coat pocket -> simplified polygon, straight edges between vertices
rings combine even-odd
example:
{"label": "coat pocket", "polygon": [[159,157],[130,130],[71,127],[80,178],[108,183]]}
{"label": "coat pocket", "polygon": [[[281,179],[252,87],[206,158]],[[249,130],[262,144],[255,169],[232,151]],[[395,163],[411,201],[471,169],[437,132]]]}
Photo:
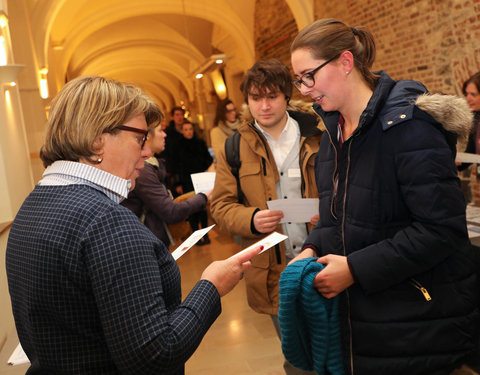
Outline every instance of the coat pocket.
{"label": "coat pocket", "polygon": [[242,164],[239,171],[239,175],[240,179],[250,176],[260,174],[261,168],[261,164],[257,162],[242,162]]}

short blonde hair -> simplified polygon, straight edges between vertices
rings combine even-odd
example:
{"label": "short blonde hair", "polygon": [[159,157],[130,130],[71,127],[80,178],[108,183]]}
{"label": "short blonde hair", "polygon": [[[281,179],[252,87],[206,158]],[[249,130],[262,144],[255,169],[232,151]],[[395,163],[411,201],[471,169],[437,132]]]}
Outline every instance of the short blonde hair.
{"label": "short blonde hair", "polygon": [[49,116],[45,141],[40,151],[40,156],[45,167],[58,160],[78,161],[83,158],[95,163],[97,158],[94,157],[98,151],[95,141],[104,133],[115,133],[117,127],[128,121],[133,117],[143,113],[149,127],[159,123],[163,119],[163,114],[159,106],[139,88],[134,85],[104,78],[99,76],[83,76],[75,79],[67,83],[60,91],[52,101]]}

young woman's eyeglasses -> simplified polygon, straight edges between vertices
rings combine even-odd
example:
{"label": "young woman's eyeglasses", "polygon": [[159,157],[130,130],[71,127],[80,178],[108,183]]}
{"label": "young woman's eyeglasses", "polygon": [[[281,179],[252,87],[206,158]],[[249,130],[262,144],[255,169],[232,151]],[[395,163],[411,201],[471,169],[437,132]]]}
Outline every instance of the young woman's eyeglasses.
{"label": "young woman's eyeglasses", "polygon": [[314,86],[315,82],[314,76],[316,72],[332,61],[338,58],[341,54],[339,54],[329,59],[311,71],[304,74],[298,79],[294,80],[293,83],[295,87],[299,90],[301,90],[301,85],[302,83],[305,87],[310,88]]}
{"label": "young woman's eyeglasses", "polygon": [[124,125],[119,125],[121,126],[118,126],[114,129],[129,131],[144,135],[142,136],[144,137],[138,138],[138,142],[142,149],[143,149],[144,146],[148,135],[149,130],[144,130],[128,126]]}

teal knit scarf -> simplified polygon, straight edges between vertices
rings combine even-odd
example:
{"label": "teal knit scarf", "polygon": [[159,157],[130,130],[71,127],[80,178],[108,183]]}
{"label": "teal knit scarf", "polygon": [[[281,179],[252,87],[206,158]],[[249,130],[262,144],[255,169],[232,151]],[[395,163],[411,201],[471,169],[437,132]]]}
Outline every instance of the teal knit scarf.
{"label": "teal knit scarf", "polygon": [[332,375],[344,375],[344,370],[342,358],[341,335],[338,314],[338,297],[331,299],[324,298],[313,286],[314,279],[317,273],[323,269],[323,265],[316,262],[317,258],[305,258],[291,264],[282,272],[279,287],[280,299],[278,316],[282,339],[282,348],[285,358],[294,366],[306,371],[314,371],[320,375],[328,373]]}

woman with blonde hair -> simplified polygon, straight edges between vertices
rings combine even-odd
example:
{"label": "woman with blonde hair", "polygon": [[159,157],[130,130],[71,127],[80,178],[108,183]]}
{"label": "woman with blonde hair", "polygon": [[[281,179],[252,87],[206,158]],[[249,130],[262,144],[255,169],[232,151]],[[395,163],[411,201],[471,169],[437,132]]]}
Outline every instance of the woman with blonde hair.
{"label": "woman with blonde hair", "polygon": [[294,261],[307,257],[316,257],[326,267],[314,277],[314,286],[326,299],[339,296],[345,371],[349,374],[410,374],[448,374],[474,352],[479,325],[477,272],[466,226],[465,205],[455,167],[456,136],[467,136],[472,118],[463,99],[450,96],[430,95],[422,84],[414,81],[395,81],[384,72],[371,72],[375,56],[375,43],[372,34],[365,27],[350,27],[338,20],[321,19],[308,26],[297,35],[291,46],[291,56],[296,88],[315,101],[314,108],[324,121],[327,133],[322,138],[315,166],[320,202],[320,219],[304,243],[303,251]]}
{"label": "woman with blonde hair", "polygon": [[28,374],[183,374],[185,361],[190,357],[221,310],[220,298],[235,286],[249,264],[249,258],[258,253],[256,249],[244,255],[213,263],[205,269],[200,280],[182,303],[179,268],[169,251],[138,219],[130,210],[117,204],[128,194],[151,152],[145,145],[149,126],[159,123],[163,116],[158,106],[136,86],[99,77],[79,77],[66,84],[52,102],[45,143],[39,154],[46,168],[42,179],[23,203],[10,230],[6,254],[7,277],[15,322],[20,342],[31,363]]}

